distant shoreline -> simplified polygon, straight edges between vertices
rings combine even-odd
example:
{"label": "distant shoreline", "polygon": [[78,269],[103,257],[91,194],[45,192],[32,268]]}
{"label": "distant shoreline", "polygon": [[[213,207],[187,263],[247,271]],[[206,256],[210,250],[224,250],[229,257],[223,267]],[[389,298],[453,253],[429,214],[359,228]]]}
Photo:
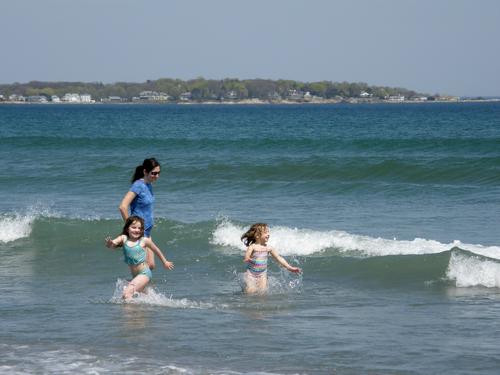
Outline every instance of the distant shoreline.
{"label": "distant shoreline", "polygon": [[106,101],[82,102],[77,103],[65,102],[43,102],[9,101],[0,101],[0,105],[60,105],[64,106],[87,105],[182,105],[186,106],[193,105],[224,105],[228,106],[235,105],[281,105],[285,106],[296,105],[312,105],[351,104],[355,105],[360,104],[391,104],[395,105],[402,104],[413,104],[452,103],[458,104],[463,103],[483,103],[500,102],[500,98],[492,98],[490,99],[469,99],[447,100],[430,100],[424,101],[406,100],[400,101],[378,100],[346,100],[342,101],[325,99],[321,101],[291,101],[287,100],[275,101],[268,101],[256,99],[251,99],[236,101],[180,101],[176,102],[168,101],[143,101],[139,102],[133,101],[124,101],[120,102]]}

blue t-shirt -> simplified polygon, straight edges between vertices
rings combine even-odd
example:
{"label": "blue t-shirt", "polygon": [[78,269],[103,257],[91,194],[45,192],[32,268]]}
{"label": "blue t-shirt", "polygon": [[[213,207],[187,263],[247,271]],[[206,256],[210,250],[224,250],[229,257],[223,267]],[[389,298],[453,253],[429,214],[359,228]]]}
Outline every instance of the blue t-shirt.
{"label": "blue t-shirt", "polygon": [[136,181],[131,185],[130,191],[135,193],[136,195],[130,206],[131,215],[135,215],[140,217],[144,219],[144,223],[145,229],[151,228],[154,222],[153,217],[153,204],[155,199],[153,194],[152,185],[144,182],[145,181],[141,179]]}

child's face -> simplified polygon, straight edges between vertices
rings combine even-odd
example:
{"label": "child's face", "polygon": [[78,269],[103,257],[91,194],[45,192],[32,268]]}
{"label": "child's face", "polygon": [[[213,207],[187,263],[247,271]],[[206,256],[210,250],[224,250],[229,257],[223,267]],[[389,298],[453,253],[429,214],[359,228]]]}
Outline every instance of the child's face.
{"label": "child's face", "polygon": [[262,232],[261,232],[259,237],[261,241],[265,244],[268,242],[270,236],[270,232],[268,227],[266,227],[262,229]]}
{"label": "child's face", "polygon": [[142,226],[140,222],[139,221],[135,221],[129,226],[128,231],[130,237],[137,238],[141,236],[142,234]]}

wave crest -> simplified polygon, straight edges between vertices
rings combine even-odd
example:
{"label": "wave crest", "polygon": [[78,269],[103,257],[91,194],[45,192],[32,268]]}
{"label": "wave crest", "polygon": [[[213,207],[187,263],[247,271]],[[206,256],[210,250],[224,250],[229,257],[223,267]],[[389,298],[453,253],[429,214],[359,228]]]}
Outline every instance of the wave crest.
{"label": "wave crest", "polygon": [[[272,226],[269,245],[276,248],[283,255],[307,256],[331,250],[341,254],[366,256],[411,255],[438,254],[458,247],[479,255],[500,259],[500,246],[485,246],[478,244],[465,244],[457,240],[447,243],[443,243],[430,239],[416,238],[412,240],[401,240],[352,234],[344,231],[331,230],[323,231],[293,228],[282,226]],[[211,244],[223,246],[242,251],[246,249],[240,239],[241,235],[247,230],[247,226],[239,225],[223,219],[216,227],[212,235]]]}
{"label": "wave crest", "polygon": [[35,217],[31,215],[15,215],[17,216],[10,217],[6,216],[0,217],[0,226],[3,229],[0,233],[0,243],[8,243],[19,239],[28,237],[31,233],[33,221],[34,221]]}
{"label": "wave crest", "polygon": [[469,256],[460,252],[453,252],[451,255],[448,267],[446,273],[446,277],[451,280],[455,281],[457,287],[474,287],[478,286],[490,288],[500,288],[500,263],[491,259],[487,259],[477,256]]}

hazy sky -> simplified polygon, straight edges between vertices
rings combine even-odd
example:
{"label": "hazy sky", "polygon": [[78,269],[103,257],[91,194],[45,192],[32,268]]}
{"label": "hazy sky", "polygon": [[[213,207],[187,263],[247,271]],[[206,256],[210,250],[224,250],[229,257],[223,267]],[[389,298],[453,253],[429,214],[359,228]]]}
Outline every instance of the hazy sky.
{"label": "hazy sky", "polygon": [[251,0],[0,0],[0,83],[26,82],[31,81],[142,82],[148,79],[169,78],[189,79],[199,77],[214,79],[227,78],[248,78],[289,79],[309,82],[322,80],[360,82],[376,85],[403,87],[431,94],[478,95],[500,95],[500,0],[343,0]]}

